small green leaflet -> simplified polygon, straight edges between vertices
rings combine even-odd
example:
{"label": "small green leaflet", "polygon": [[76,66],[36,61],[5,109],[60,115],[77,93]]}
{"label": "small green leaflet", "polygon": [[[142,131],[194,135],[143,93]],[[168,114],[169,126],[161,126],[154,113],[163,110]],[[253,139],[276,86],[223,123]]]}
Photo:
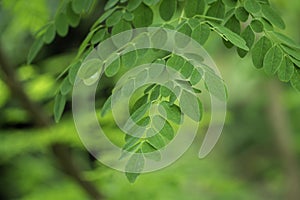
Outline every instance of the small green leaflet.
{"label": "small green leaflet", "polygon": [[225,15],[225,7],[224,3],[220,0],[215,1],[217,2],[212,3],[207,11],[206,15],[209,16],[214,17],[219,19],[223,19]]}
{"label": "small green leaflet", "polygon": [[68,73],[68,77],[71,84],[74,84],[77,74],[78,71],[81,65],[81,62],[79,61],[71,65]]}
{"label": "small green leaflet", "polygon": [[291,60],[287,57],[284,57],[280,67],[278,70],[278,76],[279,80],[284,81],[282,82],[286,82],[290,81],[290,80],[294,73],[294,69],[295,69],[294,65]]}
{"label": "small green leaflet", "polygon": [[275,31],[271,33],[279,40],[281,44],[284,44],[288,46],[293,48],[300,49],[300,45],[298,44],[290,38],[288,36],[281,34],[283,33],[275,32]]}
{"label": "small green leaflet", "polygon": [[167,119],[177,124],[181,124],[182,120],[182,114],[180,109],[177,105],[173,104],[171,106],[168,102],[164,101],[160,103],[159,112],[163,115],[165,112],[167,116],[166,117]]}
{"label": "small green leaflet", "polygon": [[138,6],[139,8],[139,6],[142,2],[142,0],[131,0],[128,2],[127,9],[127,10],[131,12],[132,11],[136,9]]}
{"label": "small green leaflet", "polygon": [[[249,49],[251,49],[254,43],[255,39],[255,35],[250,26],[247,26],[243,32],[242,32],[241,36],[244,38]],[[247,55],[247,51],[246,51],[242,49],[238,48],[237,50],[238,54],[241,58],[245,57]]]}
{"label": "small green leaflet", "polygon": [[55,98],[54,105],[54,118],[56,123],[58,123],[63,113],[65,107],[66,101],[66,97],[60,93],[58,93]]}
{"label": "small green leaflet", "polygon": [[117,59],[113,61],[110,65],[105,68],[105,74],[107,77],[111,77],[118,73],[119,69],[120,69],[121,61],[120,57],[117,57]]}
{"label": "small green leaflet", "polygon": [[68,31],[68,20],[65,14],[61,13],[59,14],[55,17],[55,24],[56,30],[58,34],[59,35],[63,37],[67,35]]}
{"label": "small green leaflet", "polygon": [[264,62],[263,64],[265,72],[269,75],[274,75],[277,71],[280,66],[283,59],[283,53],[281,49],[276,45],[269,49],[269,50],[266,54],[265,59],[264,57]]}
{"label": "small green leaflet", "polygon": [[207,40],[209,37],[211,31],[209,26],[206,24],[199,24],[193,31],[191,37],[199,43],[199,44],[204,45]]}
{"label": "small green leaflet", "polygon": [[269,49],[272,47],[272,42],[265,36],[263,36],[254,46],[251,52],[252,52],[252,59],[253,63],[256,68],[262,68],[263,66],[264,58]]}
{"label": "small green leaflet", "polygon": [[157,149],[160,149],[164,147],[165,146],[165,142],[161,135],[159,134],[157,134],[153,136],[147,138],[147,140],[151,145]]}
{"label": "small green leaflet", "polygon": [[132,21],[134,26],[137,28],[143,27],[147,27],[151,25],[153,21],[153,12],[151,8],[143,4],[140,5],[140,6],[133,11],[134,17],[133,21]]}
{"label": "small green leaflet", "polygon": [[249,13],[246,11],[244,7],[238,7],[235,11],[235,15],[237,19],[243,22],[246,22],[247,21],[249,17]]}
{"label": "small green leaflet", "polygon": [[283,51],[290,55],[292,57],[300,61],[300,49],[295,49],[288,47],[287,47],[283,45],[281,46],[283,50]]}
{"label": "small green leaflet", "polygon": [[203,73],[200,73],[199,70],[201,69],[197,68],[194,68],[193,72],[192,73],[190,78],[190,82],[192,85],[196,85],[201,80],[202,76]]}
{"label": "small green leaflet", "polygon": [[101,117],[104,117],[107,112],[111,110],[111,100],[112,96],[110,96],[105,102],[101,110]]}
{"label": "small green leaflet", "polygon": [[262,5],[262,12],[265,18],[272,24],[276,26],[281,29],[285,29],[285,24],[281,17],[278,15],[276,11],[272,9],[269,5]]}
{"label": "small green leaflet", "polygon": [[124,55],[122,55],[121,60],[122,66],[126,68],[128,68],[132,67],[136,64],[137,60],[138,57],[137,52],[138,51],[134,50],[132,51],[131,51],[127,53]]}
{"label": "small green leaflet", "polygon": [[43,37],[43,41],[47,44],[49,44],[54,40],[56,32],[55,26],[52,22],[48,27]]}
{"label": "small green leaflet", "polygon": [[255,0],[246,0],[244,4],[245,9],[250,13],[258,13],[261,9],[261,7],[259,3]]}
{"label": "small green leaflet", "polygon": [[141,149],[143,153],[144,157],[155,161],[160,161],[161,159],[161,155],[159,151],[150,144],[148,142],[144,142],[142,145]]}
{"label": "small green leaflet", "polygon": [[38,53],[41,49],[43,45],[43,38],[40,38],[36,39],[30,49],[29,53],[27,57],[27,63],[30,64],[37,55]]}
{"label": "small green leaflet", "polygon": [[190,18],[195,16],[196,15],[200,15],[204,13],[206,2],[205,4],[205,0],[187,0],[185,5],[184,7],[184,11],[187,18]]}
{"label": "small green leaflet", "polygon": [[60,88],[60,91],[62,95],[67,95],[72,89],[72,85],[69,80],[67,76],[63,81]]}
{"label": "small green leaflet", "polygon": [[210,93],[217,98],[222,101],[226,101],[227,99],[227,90],[224,81],[218,76],[213,72],[207,71],[205,73],[205,85],[207,89],[209,92]]}
{"label": "small green leaflet", "polygon": [[201,120],[202,112],[202,107],[201,103],[199,106],[200,101],[198,101],[198,97],[185,90],[182,90],[182,95],[181,93],[179,104],[180,102],[180,108],[182,109],[183,113],[190,117],[192,119],[197,122]]}
{"label": "small green leaflet", "polygon": [[109,0],[106,4],[104,8],[104,10],[107,10],[115,6],[119,1],[120,0]]}
{"label": "small green leaflet", "polygon": [[98,17],[98,19],[93,25],[91,29],[92,30],[93,30],[99,26],[97,25],[99,25],[103,22],[110,16],[113,14],[116,9],[116,7],[113,8],[109,10],[108,10],[101,15],[99,19]]}
{"label": "small green leaflet", "polygon": [[96,44],[102,41],[104,38],[107,30],[105,29],[101,29],[97,31],[93,36],[91,40],[91,42],[92,44]]}
{"label": "small green leaflet", "polygon": [[93,1],[94,0],[73,0],[72,3],[72,7],[74,11],[76,14],[80,14],[80,13],[88,11],[89,7],[92,5]]}
{"label": "small green leaflet", "polygon": [[121,19],[123,14],[122,11],[118,10],[116,11],[109,16],[106,20],[106,25],[109,27],[113,26],[117,24],[118,24]]}
{"label": "small green leaflet", "polygon": [[226,6],[231,7],[235,7],[237,3],[237,0],[223,0],[223,2]]}
{"label": "small green leaflet", "polygon": [[[116,46],[118,48],[122,47],[130,42],[132,38],[132,28],[130,23],[124,20],[120,20],[114,27],[113,25],[112,31],[112,35],[115,35],[122,32],[124,32],[125,33],[122,33],[121,38],[119,35],[112,37],[113,42]],[[125,32],[123,31],[127,31]]]}
{"label": "small green leaflet", "polygon": [[252,22],[251,20],[251,25],[250,25],[253,31],[257,33],[260,33],[264,31],[264,26],[262,22],[258,20],[253,20]]}
{"label": "small green leaflet", "polygon": [[163,20],[168,21],[172,18],[176,11],[177,4],[177,0],[162,0],[161,5],[160,3],[159,11],[160,15]]}
{"label": "small green leaflet", "polygon": [[242,37],[237,34],[233,32],[227,28],[215,23],[211,22],[209,22],[214,28],[222,34],[233,44],[238,47],[247,51],[249,50],[249,49],[246,44],[246,42]]}
{"label": "small green leaflet", "polygon": [[141,151],[142,150],[139,150],[131,156],[127,163],[125,167],[126,172],[126,176],[130,183],[134,183],[136,179],[139,175],[142,170],[143,170],[145,162],[144,157]]}
{"label": "small green leaflet", "polygon": [[69,23],[71,27],[77,27],[79,25],[80,19],[80,15],[75,13],[73,9],[72,8],[72,3],[71,1],[68,5],[68,7],[66,9],[66,14],[68,19],[68,23]]}
{"label": "small green leaflet", "polygon": [[[180,25],[179,24],[178,30],[179,34],[175,33],[175,43],[177,47],[182,48],[186,47],[186,46],[190,41],[190,37],[192,33],[192,29],[188,23],[184,23]],[[185,35],[182,35],[183,33]],[[181,32],[182,34],[180,34]]]}

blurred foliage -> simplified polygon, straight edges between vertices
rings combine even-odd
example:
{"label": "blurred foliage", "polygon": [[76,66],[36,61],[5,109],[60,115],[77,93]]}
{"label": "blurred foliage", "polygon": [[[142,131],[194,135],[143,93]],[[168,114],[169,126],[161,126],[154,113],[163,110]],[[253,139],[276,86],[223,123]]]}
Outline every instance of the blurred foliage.
{"label": "blurred foliage", "polygon": [[[1,78],[0,83],[0,199],[22,199],[26,200],[53,199],[72,199],[76,200],[89,199],[83,190],[69,177],[62,173],[49,147],[55,143],[63,143],[68,145],[74,158],[74,163],[84,171],[84,178],[93,182],[106,197],[113,200],[126,199],[176,199],[185,199],[190,200],[203,199],[208,200],[225,199],[262,199],[286,199],[287,190],[285,181],[289,178],[286,174],[278,145],[275,140],[272,128],[268,118],[267,108],[271,100],[268,94],[268,90],[265,86],[273,79],[252,67],[251,58],[247,57],[242,60],[232,51],[223,48],[220,41],[214,35],[209,40],[205,47],[215,60],[221,71],[228,88],[229,97],[227,122],[220,140],[213,152],[206,159],[200,160],[196,157],[209,119],[206,115],[195,143],[178,161],[163,170],[143,175],[139,178],[135,184],[129,184],[124,175],[104,166],[89,155],[76,132],[71,113],[71,102],[67,102],[64,116],[60,123],[50,128],[36,128],[26,112],[13,96]],[[9,62],[16,66],[17,75],[30,98],[42,104],[48,115],[52,116],[54,96],[60,83],[56,78],[74,58],[73,45],[82,42],[76,37],[56,38],[53,45],[48,45],[43,49],[43,53],[35,64],[28,65],[24,64],[35,32],[52,18],[59,4],[59,0],[1,0],[0,5],[0,46],[7,54]],[[280,96],[283,100],[283,108],[287,113],[289,124],[291,128],[292,148],[297,157],[297,164],[300,165],[300,117],[299,94],[287,84],[279,83],[283,90]],[[296,0],[285,1],[281,0],[273,0],[273,4],[278,8],[287,25],[286,33],[299,42],[300,29],[298,25],[300,1]],[[113,122],[111,116],[106,116],[101,123],[104,129],[109,133],[108,137],[118,144],[122,143],[118,137],[119,131]],[[99,89],[97,105],[102,105],[109,94],[109,90],[113,85],[112,80],[104,79]],[[85,35],[86,31],[81,23],[77,31],[79,35]],[[63,55],[58,49],[64,49]],[[94,15],[99,15],[96,8]],[[85,21],[93,21],[89,17]]]}

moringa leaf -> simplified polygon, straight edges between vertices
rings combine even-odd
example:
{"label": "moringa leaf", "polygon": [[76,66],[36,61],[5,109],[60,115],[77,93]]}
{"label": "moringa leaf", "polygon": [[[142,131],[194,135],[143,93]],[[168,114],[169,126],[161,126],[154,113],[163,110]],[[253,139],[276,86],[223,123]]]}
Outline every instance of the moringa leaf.
{"label": "moringa leaf", "polygon": [[261,9],[261,7],[259,3],[255,0],[247,0],[244,2],[244,6],[246,10],[250,13],[258,13]]}
{"label": "moringa leaf", "polygon": [[265,18],[272,24],[276,26],[281,29],[285,29],[285,24],[281,17],[277,14],[277,12],[268,5],[262,5],[262,12]]}
{"label": "moringa leaf", "polygon": [[294,69],[295,69],[293,62],[287,57],[284,57],[280,67],[278,70],[278,76],[279,80],[282,80],[280,81],[286,82],[290,81],[294,73]]}
{"label": "moringa leaf", "polygon": [[191,37],[199,43],[199,44],[204,45],[207,40],[209,37],[211,31],[209,26],[206,24],[199,24],[193,31]]}
{"label": "moringa leaf", "polygon": [[172,18],[176,11],[177,5],[177,0],[162,0],[162,1],[159,8],[159,13],[162,19],[166,21],[168,21]]}
{"label": "moringa leaf", "polygon": [[31,47],[29,51],[29,53],[27,57],[27,63],[30,64],[37,55],[38,53],[41,49],[43,45],[43,38],[39,37],[41,38],[36,39]]}
{"label": "moringa leaf", "polygon": [[126,176],[130,183],[134,183],[142,170],[143,170],[145,162],[144,157],[140,149],[136,153],[131,156],[127,163],[125,167],[125,172]]}
{"label": "moringa leaf", "polygon": [[[251,49],[254,43],[255,39],[255,34],[251,28],[250,26],[247,26],[243,32],[242,32],[241,36],[246,42],[247,47],[250,49]],[[246,51],[242,49],[238,48],[237,51],[239,56],[242,58],[246,56],[248,51]]]}
{"label": "moringa leaf", "polygon": [[200,106],[199,103],[198,98],[193,94],[185,90],[182,90],[182,93],[180,97],[180,108],[181,108],[183,113],[188,116],[192,119],[197,122],[201,120],[202,114],[202,103]]}
{"label": "moringa leaf", "polygon": [[68,21],[67,16],[63,13],[58,14],[55,18],[55,23],[54,21],[56,29],[56,30],[58,34],[59,35],[63,37],[67,35],[68,31]]}
{"label": "moringa leaf", "polygon": [[252,50],[252,59],[253,63],[256,68],[262,68],[263,66],[264,58],[269,49],[272,47],[272,42],[265,36],[263,36],[254,46]]}
{"label": "moringa leaf", "polygon": [[153,12],[151,8],[143,4],[139,4],[141,5],[138,7],[133,11],[134,17],[133,21],[132,21],[134,26],[137,28],[143,27],[147,27],[151,25],[153,21]]}
{"label": "moringa leaf", "polygon": [[120,0],[108,0],[104,7],[104,9],[105,11],[115,6],[119,1]]}
{"label": "moringa leaf", "polygon": [[66,102],[66,97],[60,93],[58,93],[55,98],[54,105],[54,118],[56,123],[58,123],[59,122],[64,110]]}
{"label": "moringa leaf", "polygon": [[242,22],[246,22],[247,21],[249,17],[249,13],[246,11],[244,7],[239,7],[235,10],[235,14],[236,18]]}
{"label": "moringa leaf", "polygon": [[252,20],[250,25],[253,31],[257,33],[260,33],[264,31],[264,26],[262,22],[258,20]]}
{"label": "moringa leaf", "polygon": [[192,0],[187,0],[184,7],[184,11],[187,18],[190,18],[195,16],[196,15],[200,15],[204,13],[206,3],[205,0],[196,0],[198,1]]}
{"label": "moringa leaf", "polygon": [[266,54],[264,60],[263,65],[265,72],[269,75],[274,75],[277,71],[280,66],[283,59],[283,53],[279,46],[274,46],[270,48]]}
{"label": "moringa leaf", "polygon": [[223,19],[225,15],[225,7],[224,3],[220,0],[215,1],[217,2],[212,3],[207,11],[206,15],[209,16],[221,19]]}

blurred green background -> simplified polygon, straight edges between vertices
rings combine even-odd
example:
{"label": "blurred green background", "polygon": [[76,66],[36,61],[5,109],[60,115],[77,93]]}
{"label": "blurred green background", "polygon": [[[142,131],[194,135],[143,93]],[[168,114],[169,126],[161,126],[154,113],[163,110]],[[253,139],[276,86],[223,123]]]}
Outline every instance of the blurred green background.
{"label": "blurred green background", "polygon": [[[37,128],[33,120],[23,108],[22,104],[7,86],[7,78],[0,70],[0,199],[24,199],[28,200],[51,199],[70,199],[74,200],[91,199],[78,182],[62,171],[52,147],[56,144],[63,144],[72,158],[73,165],[82,171],[81,178],[95,185],[105,198],[115,200],[124,199],[177,200],[255,199],[300,199],[300,180],[299,176],[300,156],[300,94],[286,84],[277,82],[276,77],[267,77],[263,71],[254,69],[249,56],[241,60],[233,50],[226,50],[216,35],[211,37],[205,47],[217,64],[227,84],[229,96],[227,120],[221,137],[216,147],[209,156],[201,160],[197,157],[205,129],[201,130],[191,148],[175,163],[165,169],[140,176],[135,184],[130,184],[122,173],[104,166],[90,156],[82,144],[76,132],[71,113],[71,102],[68,101],[65,113],[60,123],[48,128]],[[60,0],[1,0],[0,5],[0,62],[14,68],[16,78],[21,82],[28,96],[44,109],[39,111],[52,118],[53,99],[60,82],[55,79],[68,65],[75,56],[76,50],[86,35],[90,26],[100,14],[104,2],[100,2],[97,8],[81,22],[79,27],[70,31],[66,38],[57,37],[53,43],[44,47],[33,65],[24,65],[30,46],[34,40],[33,34],[52,18]],[[281,14],[287,25],[285,33],[300,43],[300,0],[271,0],[273,4]],[[101,86],[103,92],[98,99],[100,105],[104,102],[112,85],[113,81],[105,79]],[[113,136],[117,129],[110,118],[103,122],[104,128]],[[209,123],[204,120],[202,128]]]}

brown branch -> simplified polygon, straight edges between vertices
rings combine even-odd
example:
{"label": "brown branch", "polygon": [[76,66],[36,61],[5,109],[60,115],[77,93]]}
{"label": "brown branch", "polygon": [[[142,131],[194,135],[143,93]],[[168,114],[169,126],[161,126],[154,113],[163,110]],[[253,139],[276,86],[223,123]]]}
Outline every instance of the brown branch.
{"label": "brown branch", "polygon": [[[43,110],[40,105],[30,99],[26,93],[21,83],[18,79],[16,75],[15,70],[11,64],[10,64],[6,58],[4,53],[0,46],[0,68],[2,72],[3,78],[10,90],[12,95],[18,100],[21,105],[27,112],[36,126],[43,127],[50,127],[53,122],[46,114]],[[79,169],[75,166],[72,160],[71,155],[69,151],[67,146],[60,144],[53,144],[51,147],[54,154],[64,173],[71,177],[75,181],[76,181],[79,186],[93,199],[99,200],[103,198],[101,194],[97,189],[95,185],[88,181],[84,180]]]}

